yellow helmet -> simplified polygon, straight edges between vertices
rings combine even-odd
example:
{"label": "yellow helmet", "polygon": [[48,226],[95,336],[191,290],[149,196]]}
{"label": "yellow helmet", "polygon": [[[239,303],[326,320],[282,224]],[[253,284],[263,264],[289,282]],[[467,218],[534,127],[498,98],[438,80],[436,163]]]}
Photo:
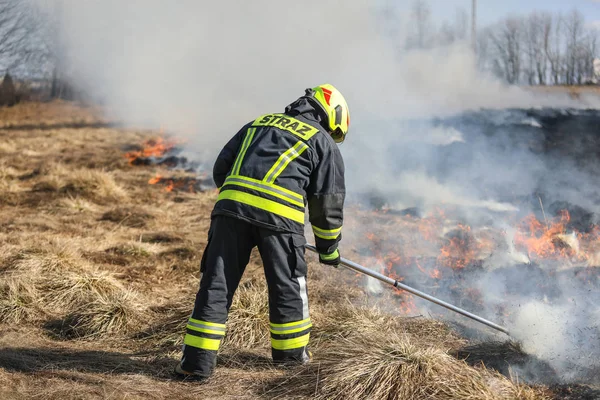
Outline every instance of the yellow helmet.
{"label": "yellow helmet", "polygon": [[344,140],[349,128],[349,109],[345,99],[341,93],[332,84],[323,84],[311,89],[307,89],[307,95],[315,100],[322,109],[327,117],[325,124],[329,128],[329,132],[336,143],[342,143]]}

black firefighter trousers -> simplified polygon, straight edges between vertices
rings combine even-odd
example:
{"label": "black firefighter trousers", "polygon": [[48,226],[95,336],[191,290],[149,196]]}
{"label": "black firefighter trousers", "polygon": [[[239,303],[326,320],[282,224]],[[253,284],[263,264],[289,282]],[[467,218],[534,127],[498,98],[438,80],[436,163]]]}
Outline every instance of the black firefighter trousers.
{"label": "black firefighter trousers", "polygon": [[274,362],[304,362],[308,360],[307,346],[312,325],[309,316],[306,282],[307,267],[304,257],[304,245],[306,241],[303,235],[276,231],[257,226],[233,217],[218,215],[213,217],[209,231],[208,242],[201,263],[202,276],[192,315],[186,327],[181,365],[183,370],[207,377],[211,375],[216,364],[217,353],[225,333],[227,316],[235,292],[249,260],[252,249],[257,246],[263,262],[268,288],[270,324],[272,355]]}

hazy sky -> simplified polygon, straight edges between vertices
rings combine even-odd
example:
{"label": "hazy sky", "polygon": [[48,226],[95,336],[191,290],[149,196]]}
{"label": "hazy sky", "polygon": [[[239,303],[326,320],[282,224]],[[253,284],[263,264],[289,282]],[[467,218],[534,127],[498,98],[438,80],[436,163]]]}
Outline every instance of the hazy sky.
{"label": "hazy sky", "polygon": [[[600,0],[478,0],[478,12],[480,24],[486,24],[497,21],[501,17],[511,14],[520,14],[527,13],[534,10],[555,11],[560,11],[567,12],[575,8],[579,9],[585,16],[588,22],[596,23],[600,29]],[[443,19],[448,17],[454,15],[456,8],[463,7],[470,11],[472,0],[428,0],[431,7],[435,19]]]}

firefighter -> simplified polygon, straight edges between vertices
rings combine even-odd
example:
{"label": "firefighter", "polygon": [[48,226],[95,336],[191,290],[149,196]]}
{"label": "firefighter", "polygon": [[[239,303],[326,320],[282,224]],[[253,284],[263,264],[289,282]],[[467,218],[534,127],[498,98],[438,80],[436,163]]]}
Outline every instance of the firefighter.
{"label": "firefighter", "polygon": [[336,143],[343,143],[349,127],[349,110],[343,95],[329,83],[306,90],[305,95],[286,107],[284,114],[266,114],[245,125],[223,148],[214,164],[213,177],[220,192],[212,213],[207,244],[201,262],[202,276],[193,311],[186,327],[182,359],[174,371],[180,377],[203,380],[209,377],[215,368],[218,350],[226,332],[226,320],[231,303],[253,248],[257,247],[263,262],[268,287],[272,361],[286,365],[307,363],[311,358],[307,348],[312,325],[309,312],[306,280],[307,268],[304,256],[304,231],[306,206],[321,264],[338,266],[340,258],[338,244],[341,238],[345,192],[344,164]]}

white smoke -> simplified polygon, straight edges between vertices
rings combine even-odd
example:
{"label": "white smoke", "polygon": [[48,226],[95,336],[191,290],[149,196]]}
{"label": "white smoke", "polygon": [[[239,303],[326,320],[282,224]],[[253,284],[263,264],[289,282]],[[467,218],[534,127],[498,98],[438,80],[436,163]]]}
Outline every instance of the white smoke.
{"label": "white smoke", "polygon": [[[590,316],[584,312],[571,300],[559,305],[555,304],[550,305],[541,301],[532,301],[519,308],[517,316],[512,327],[515,337],[521,341],[524,350],[530,354],[534,354],[546,361],[552,366],[562,381],[581,380],[582,376],[591,373],[588,371],[598,367],[597,351],[596,350],[597,342],[600,338],[600,324],[597,313]],[[587,318],[587,324],[583,328],[580,319]],[[535,378],[543,382],[547,377],[539,376]]]}
{"label": "white smoke", "polygon": [[158,0],[91,0],[85,1],[63,0],[58,2],[63,43],[70,72],[90,92],[105,100],[112,114],[130,123],[154,127],[165,126],[197,140],[199,147],[218,147],[240,126],[258,114],[279,110],[303,93],[304,88],[328,81],[338,86],[347,97],[354,117],[375,116],[386,118],[451,113],[471,108],[544,105],[543,101],[517,88],[506,87],[479,72],[472,51],[461,45],[428,51],[399,52],[399,48],[404,32],[395,32],[395,37],[386,36],[385,26],[404,25],[410,1],[395,2],[395,17],[387,15],[387,21],[382,20],[378,2],[363,0],[290,1],[256,0],[251,2],[182,0],[175,3]]}

